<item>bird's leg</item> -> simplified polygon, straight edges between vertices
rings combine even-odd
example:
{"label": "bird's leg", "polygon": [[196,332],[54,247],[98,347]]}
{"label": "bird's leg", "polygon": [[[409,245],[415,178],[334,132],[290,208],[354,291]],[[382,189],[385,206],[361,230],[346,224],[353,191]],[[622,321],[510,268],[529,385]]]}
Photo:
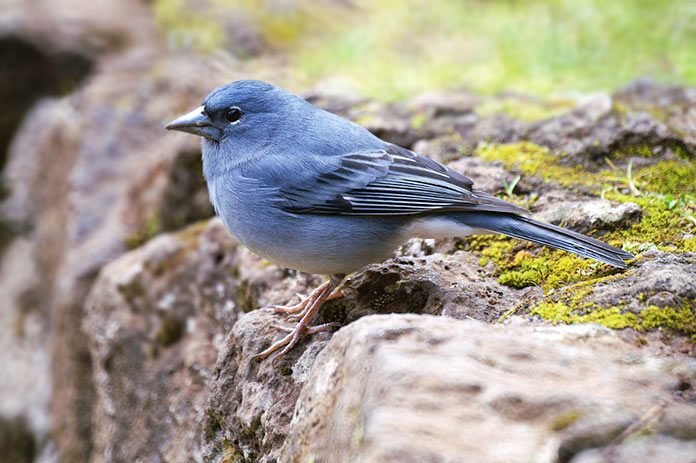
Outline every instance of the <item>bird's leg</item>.
{"label": "bird's leg", "polygon": [[[323,287],[330,284],[330,280],[323,283],[312,292],[308,297],[301,294],[296,295],[300,297],[300,301],[297,304],[284,306],[278,305],[274,305],[268,306],[271,308],[277,313],[285,313],[292,314],[294,319],[298,320],[301,319],[308,307],[311,306],[312,298],[317,296]],[[337,288],[327,296],[324,302],[345,296],[344,295],[342,288]]]}
{"label": "bird's leg", "polygon": [[283,348],[276,357],[281,357],[294,347],[304,335],[326,331],[341,324],[335,323],[328,323],[316,326],[309,326],[309,323],[324,303],[330,298],[341,297],[337,296],[332,297],[332,292],[344,278],[344,275],[332,275],[328,281],[314,290],[307,299],[307,304],[305,308],[301,310],[301,317],[295,328],[288,328],[274,325],[274,327],[288,333],[285,337],[275,343],[265,350],[253,356],[251,360],[260,359],[265,359],[277,350]]}
{"label": "bird's leg", "polygon": [[[304,316],[309,309],[310,311],[311,305],[307,304],[302,310],[296,313],[291,314],[287,319],[287,320],[292,322],[301,320]],[[337,287],[327,295],[323,302],[325,303],[331,300],[343,297],[344,295],[342,287]]]}
{"label": "bird's leg", "polygon": [[298,294],[301,299],[299,303],[292,305],[285,306],[273,305],[269,306],[277,313],[282,313],[295,314],[303,312],[307,307],[312,305],[313,301],[324,289],[330,285],[330,280],[327,280],[314,290],[309,296],[305,296]]}

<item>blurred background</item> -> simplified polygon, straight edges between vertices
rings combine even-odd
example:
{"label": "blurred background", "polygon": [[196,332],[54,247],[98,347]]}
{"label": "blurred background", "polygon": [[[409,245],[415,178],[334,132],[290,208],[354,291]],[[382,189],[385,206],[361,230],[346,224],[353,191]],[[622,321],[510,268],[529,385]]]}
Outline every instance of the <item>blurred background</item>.
{"label": "blurred background", "polygon": [[[200,146],[195,138],[164,133],[163,125],[197,105],[213,87],[241,78],[263,79],[309,97],[326,108],[341,112],[361,101],[383,105],[381,116],[352,113],[352,117],[389,140],[410,147],[417,139],[435,138],[424,114],[403,109],[424,93],[445,95],[433,105],[445,112],[449,100],[466,126],[473,105],[478,115],[503,112],[526,121],[543,119],[571,108],[588,97],[607,111],[622,112],[607,96],[641,78],[632,91],[639,106],[648,88],[646,78],[661,84],[688,87],[696,85],[696,3],[692,0],[546,0],[402,0],[0,0],[0,295],[0,463],[112,461],[104,449],[113,444],[119,425],[100,426],[113,410],[101,394],[116,387],[102,369],[103,338],[95,334],[104,323],[89,322],[86,300],[100,268],[159,233],[177,229],[213,215],[200,173]],[[670,90],[650,96],[652,115],[683,135],[688,143],[657,130],[660,144],[670,143],[685,152],[693,146],[694,108],[679,105],[694,92]],[[502,142],[524,138],[512,130],[493,137]],[[153,339],[157,338],[163,318],[153,317]],[[402,110],[397,128],[391,116]]]}
{"label": "blurred background", "polygon": [[696,78],[696,3],[686,0],[658,2],[645,0],[620,0],[615,2],[568,0],[534,1],[492,0],[465,1],[439,0],[424,2],[414,0],[396,1],[327,0],[316,2],[297,0],[238,1],[204,0],[188,3],[184,0],[155,0],[154,17],[161,38],[170,50],[191,50],[201,53],[225,52],[247,62],[266,57],[248,68],[250,74],[262,78],[274,77],[295,91],[317,86],[345,90],[359,95],[388,101],[403,99],[428,90],[466,86],[474,91],[487,93],[508,90],[540,94],[560,94],[614,90],[639,76],[651,77],[662,82],[693,83]]}

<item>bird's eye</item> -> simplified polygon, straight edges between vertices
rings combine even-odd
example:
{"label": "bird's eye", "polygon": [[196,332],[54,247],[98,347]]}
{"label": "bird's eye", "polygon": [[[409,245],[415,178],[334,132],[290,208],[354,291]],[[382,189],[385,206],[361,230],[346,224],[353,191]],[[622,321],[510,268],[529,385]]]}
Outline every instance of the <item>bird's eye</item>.
{"label": "bird's eye", "polygon": [[241,117],[242,113],[240,109],[237,107],[232,106],[234,107],[229,108],[225,116],[227,120],[231,123],[235,123],[239,121]]}

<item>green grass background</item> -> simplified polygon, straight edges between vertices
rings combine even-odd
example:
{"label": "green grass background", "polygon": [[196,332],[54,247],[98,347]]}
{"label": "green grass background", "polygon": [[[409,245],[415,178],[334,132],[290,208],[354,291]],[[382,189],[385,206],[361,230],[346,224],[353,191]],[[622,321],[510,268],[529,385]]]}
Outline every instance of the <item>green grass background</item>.
{"label": "green grass background", "polygon": [[261,36],[273,53],[274,61],[252,60],[251,72],[263,78],[269,67],[282,67],[286,85],[293,89],[322,85],[341,88],[360,95],[387,101],[398,100],[429,90],[463,87],[485,93],[508,90],[545,95],[614,90],[643,75],[662,82],[696,85],[696,0],[653,1],[639,0],[552,0],[548,1],[476,0],[355,0],[351,1],[201,0],[192,5],[183,0],[155,0],[156,19],[168,44],[174,48],[194,48],[202,52],[219,52],[235,48],[224,25],[224,17],[241,16]]}

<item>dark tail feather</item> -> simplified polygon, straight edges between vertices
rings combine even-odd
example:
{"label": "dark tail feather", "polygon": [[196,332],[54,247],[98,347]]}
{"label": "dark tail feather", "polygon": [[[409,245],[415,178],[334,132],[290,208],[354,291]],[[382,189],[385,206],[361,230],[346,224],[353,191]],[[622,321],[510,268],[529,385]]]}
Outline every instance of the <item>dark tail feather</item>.
{"label": "dark tail feather", "polygon": [[625,260],[634,259],[632,254],[597,240],[576,232],[519,215],[489,212],[467,212],[457,216],[457,220],[469,226],[483,229],[520,239],[526,240],[549,247],[566,251],[620,268],[626,268]]}

